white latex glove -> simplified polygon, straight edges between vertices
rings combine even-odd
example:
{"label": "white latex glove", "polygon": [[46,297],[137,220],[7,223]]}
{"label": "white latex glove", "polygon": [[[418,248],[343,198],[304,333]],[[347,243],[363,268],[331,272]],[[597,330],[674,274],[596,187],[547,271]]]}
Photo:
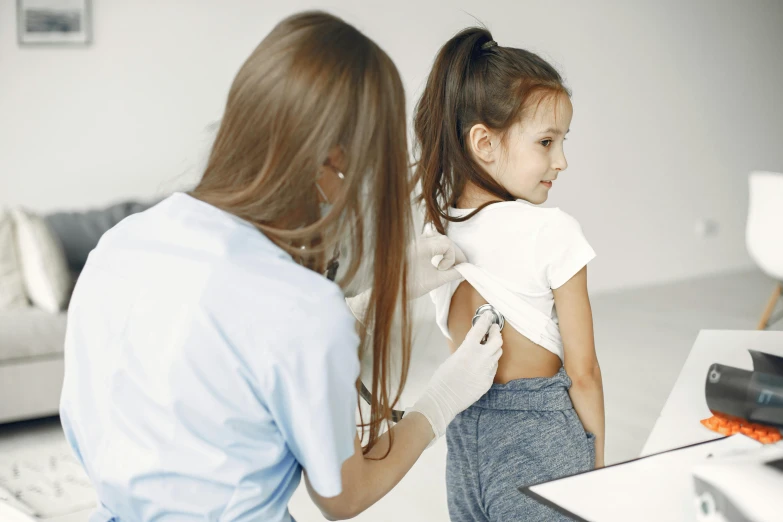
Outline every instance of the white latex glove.
{"label": "white latex glove", "polygon": [[[436,370],[423,394],[408,411],[417,411],[426,417],[430,423],[435,436],[430,446],[445,433],[447,427],[457,414],[468,408],[486,393],[492,385],[498,366],[498,361],[502,353],[502,339],[498,325],[494,324],[490,327],[492,314],[486,311],[479,319],[469,332],[460,347]],[[489,328],[489,335],[485,344],[479,344]]]}
{"label": "white latex glove", "polygon": [[467,261],[463,251],[447,237],[431,229],[415,240],[409,250],[410,254],[409,261],[411,268],[411,272],[409,284],[409,295],[410,299],[418,298],[447,283],[461,278],[460,273],[453,267]]}
{"label": "white latex glove", "polygon": [[[409,263],[411,270],[409,277],[409,300],[416,299],[449,282],[461,278],[461,274],[453,267],[467,261],[463,252],[447,237],[433,230],[427,231],[414,241],[409,250]],[[345,299],[354,316],[363,324],[371,292],[371,288],[353,297]]]}
{"label": "white latex glove", "polygon": [[366,313],[369,303],[370,296],[372,291],[372,287],[352,297],[346,297],[345,299],[346,303],[354,316],[360,323],[365,324],[365,319]]}

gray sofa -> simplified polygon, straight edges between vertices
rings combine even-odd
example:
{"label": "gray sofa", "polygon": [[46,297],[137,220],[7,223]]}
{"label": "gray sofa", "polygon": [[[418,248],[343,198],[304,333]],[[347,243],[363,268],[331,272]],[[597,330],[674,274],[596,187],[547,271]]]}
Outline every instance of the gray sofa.
{"label": "gray sofa", "polygon": [[[31,306],[27,308],[0,311],[0,423],[10,422],[54,415],[58,412],[60,395],[63,379],[63,351],[67,312],[52,314]],[[45,221],[60,241],[75,281],[87,260],[87,256],[104,233],[129,215],[142,211],[153,203],[125,202],[104,209],[81,212],[59,212],[45,216]]]}

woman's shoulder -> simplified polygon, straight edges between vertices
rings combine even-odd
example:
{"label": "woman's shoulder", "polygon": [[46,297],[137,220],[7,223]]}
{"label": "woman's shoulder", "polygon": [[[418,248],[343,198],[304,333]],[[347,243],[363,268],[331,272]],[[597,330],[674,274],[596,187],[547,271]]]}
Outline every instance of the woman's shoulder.
{"label": "woman's shoulder", "polygon": [[262,306],[271,310],[273,315],[287,309],[286,313],[296,315],[303,319],[310,317],[328,316],[332,319],[337,319],[343,316],[352,316],[345,302],[342,289],[323,275],[294,262],[289,258],[270,256],[263,257],[259,255],[255,260],[247,256],[226,259],[217,269],[231,284],[223,287],[235,295],[241,295],[249,301],[248,305]]}
{"label": "woman's shoulder", "polygon": [[268,356],[270,360],[300,356],[309,353],[313,361],[326,356],[327,352],[344,356],[356,354],[355,319],[345,301],[342,289],[321,275],[290,261],[260,261],[256,267],[243,266],[238,269],[236,264],[225,264],[211,278],[203,294],[201,305],[219,322],[230,337],[241,340],[238,344],[247,345],[255,355]]}

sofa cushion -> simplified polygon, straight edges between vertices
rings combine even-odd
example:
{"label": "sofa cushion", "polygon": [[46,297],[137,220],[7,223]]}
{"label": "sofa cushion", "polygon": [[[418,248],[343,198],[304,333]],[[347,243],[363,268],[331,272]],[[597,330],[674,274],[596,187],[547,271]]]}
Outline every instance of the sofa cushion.
{"label": "sofa cushion", "polygon": [[29,304],[24,284],[20,260],[16,243],[15,225],[10,213],[0,208],[0,311],[11,308],[27,307]]}
{"label": "sofa cushion", "polygon": [[152,203],[124,202],[103,209],[80,212],[59,212],[46,215],[45,219],[50,228],[59,239],[63,247],[67,261],[72,272],[79,272],[85,265],[88,255],[96,246],[101,236],[127,216],[143,211],[150,207]]}
{"label": "sofa cushion", "polygon": [[52,313],[56,313],[64,309],[68,301],[73,285],[73,279],[68,267],[63,249],[58,239],[51,231],[43,218],[32,212],[21,209],[13,209],[11,212],[14,218],[19,255],[26,291],[32,303],[43,310]]}
{"label": "sofa cushion", "polygon": [[66,313],[52,314],[33,307],[24,309],[6,310],[0,313],[0,365],[12,364],[17,361],[22,361],[40,357],[56,355],[63,352],[66,324]]}

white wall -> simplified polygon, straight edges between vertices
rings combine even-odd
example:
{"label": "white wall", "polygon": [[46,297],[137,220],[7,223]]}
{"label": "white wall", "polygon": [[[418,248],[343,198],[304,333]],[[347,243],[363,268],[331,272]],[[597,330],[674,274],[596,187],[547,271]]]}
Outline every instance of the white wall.
{"label": "white wall", "polygon": [[[562,71],[574,93],[575,114],[567,147],[570,169],[558,182],[549,201],[578,217],[600,257],[591,265],[591,290],[608,290],[752,266],[744,248],[743,227],[747,204],[746,174],[752,169],[783,170],[783,66],[783,3],[776,1],[551,2],[506,0],[492,2],[432,0],[381,2],[338,0],[320,3],[237,0],[94,0],[94,43],[88,48],[19,48],[16,43],[15,0],[0,0],[0,205],[22,204],[41,211],[103,204],[127,197],[150,197],[186,186],[195,180],[207,124],[219,118],[231,80],[244,59],[277,21],[289,13],[318,5],[346,18],[379,42],[397,63],[409,93],[408,108],[410,112],[438,47],[455,32],[478,19],[488,25],[501,45],[521,46],[541,53]],[[692,229],[700,218],[715,219],[720,227],[718,236],[698,240]]]}

